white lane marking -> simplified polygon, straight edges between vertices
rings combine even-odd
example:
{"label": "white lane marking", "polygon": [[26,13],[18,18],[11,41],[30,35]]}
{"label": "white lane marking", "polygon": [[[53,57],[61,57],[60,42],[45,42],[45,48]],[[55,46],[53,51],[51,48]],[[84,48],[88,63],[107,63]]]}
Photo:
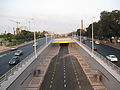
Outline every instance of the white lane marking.
{"label": "white lane marking", "polygon": [[54,81],[51,81],[51,85],[53,82]]}
{"label": "white lane marking", "polygon": [[52,85],[50,85],[50,88],[52,88]]}
{"label": "white lane marking", "polygon": [[67,80],[64,80],[64,84],[66,81]]}
{"label": "white lane marking", "polygon": [[65,73],[65,70],[64,71]]}
{"label": "white lane marking", "polygon": [[2,54],[4,55],[0,55],[0,57],[3,57],[7,55],[8,54]]}
{"label": "white lane marking", "polygon": [[66,78],[66,76],[63,77]]}
{"label": "white lane marking", "polygon": [[80,88],[81,88],[80,84],[79,87]]}
{"label": "white lane marking", "polygon": [[67,87],[66,83],[65,85],[64,83],[64,87]]}
{"label": "white lane marking", "polygon": [[54,79],[52,76],[52,81]]}
{"label": "white lane marking", "polygon": [[54,77],[54,74],[52,74],[52,77]]}
{"label": "white lane marking", "polygon": [[78,86],[80,84],[79,80],[78,82]]}
{"label": "white lane marking", "polygon": [[66,74],[64,71],[64,76]]}

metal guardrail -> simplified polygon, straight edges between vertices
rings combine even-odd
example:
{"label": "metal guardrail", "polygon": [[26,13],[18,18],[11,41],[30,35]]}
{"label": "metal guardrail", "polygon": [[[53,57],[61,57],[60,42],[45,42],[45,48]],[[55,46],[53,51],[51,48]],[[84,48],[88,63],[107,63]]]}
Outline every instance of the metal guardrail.
{"label": "metal guardrail", "polygon": [[[98,57],[105,63],[113,69],[120,75],[120,67],[119,67],[110,61],[100,54],[95,51],[93,52],[95,56],[96,55]],[[82,43],[82,45],[86,48],[92,53],[92,52],[91,48],[86,45]]]}

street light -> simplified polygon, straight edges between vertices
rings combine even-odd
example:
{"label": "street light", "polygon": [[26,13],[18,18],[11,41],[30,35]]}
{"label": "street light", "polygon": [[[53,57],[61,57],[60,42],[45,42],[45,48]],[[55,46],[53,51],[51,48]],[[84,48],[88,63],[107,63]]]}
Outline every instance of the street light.
{"label": "street light", "polygon": [[94,16],[92,19],[92,57],[93,57],[94,45],[94,32],[93,34],[94,30],[93,26],[94,20],[93,22]]}
{"label": "street light", "polygon": [[80,33],[80,46],[81,44],[81,40],[82,36],[81,35],[81,31],[83,28],[83,20],[81,20],[81,24]]}
{"label": "street light", "polygon": [[46,39],[46,47],[47,45],[47,34],[48,36],[47,32],[45,35]]}
{"label": "street light", "polygon": [[37,48],[36,39],[36,34],[34,30],[34,48],[35,54],[35,58],[37,58],[37,53],[36,46]]}
{"label": "street light", "polygon": [[[37,53],[36,46],[37,48],[36,39],[36,34],[34,30],[34,46],[35,58],[37,58]],[[35,22],[33,22],[34,24],[34,29],[35,27]],[[34,18],[31,19],[34,21]]]}

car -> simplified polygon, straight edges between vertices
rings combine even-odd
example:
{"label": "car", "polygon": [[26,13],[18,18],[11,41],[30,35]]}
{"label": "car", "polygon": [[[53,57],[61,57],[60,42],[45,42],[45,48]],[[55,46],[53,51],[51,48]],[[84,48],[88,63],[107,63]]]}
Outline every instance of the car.
{"label": "car", "polygon": [[109,55],[105,57],[107,58],[107,59],[111,61],[118,61],[118,58],[114,55]]}
{"label": "car", "polygon": [[100,41],[98,40],[94,42],[96,43],[94,44],[99,45],[100,43]]}
{"label": "car", "polygon": [[22,50],[18,50],[15,52],[15,56],[19,56],[23,54],[23,51]]}
{"label": "car", "polygon": [[18,49],[18,47],[12,47],[11,50],[13,51]]}
{"label": "car", "polygon": [[19,63],[20,59],[20,57],[19,56],[15,56],[9,61],[9,65],[13,65]]}

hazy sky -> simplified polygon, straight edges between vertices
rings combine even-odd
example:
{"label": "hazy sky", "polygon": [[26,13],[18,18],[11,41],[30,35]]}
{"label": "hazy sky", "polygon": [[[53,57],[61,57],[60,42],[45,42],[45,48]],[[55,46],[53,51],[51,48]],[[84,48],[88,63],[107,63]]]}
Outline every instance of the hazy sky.
{"label": "hazy sky", "polygon": [[[16,24],[10,20],[20,21],[22,23],[20,24],[26,26],[30,25],[27,23],[30,21],[31,30],[48,30],[58,32],[69,32],[77,29],[80,25],[80,20],[83,19],[84,23],[84,27],[88,27],[88,26],[92,21],[92,17],[96,17],[94,21],[98,21],[99,20],[100,12],[104,11],[104,10],[108,11],[117,10],[115,9],[120,10],[120,0],[0,0],[0,33],[5,31],[9,32],[13,32],[12,28],[17,26],[16,25]],[[34,22],[32,19],[30,18],[34,18]],[[32,24],[35,23],[34,25]]]}

